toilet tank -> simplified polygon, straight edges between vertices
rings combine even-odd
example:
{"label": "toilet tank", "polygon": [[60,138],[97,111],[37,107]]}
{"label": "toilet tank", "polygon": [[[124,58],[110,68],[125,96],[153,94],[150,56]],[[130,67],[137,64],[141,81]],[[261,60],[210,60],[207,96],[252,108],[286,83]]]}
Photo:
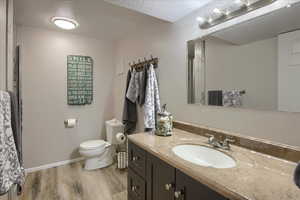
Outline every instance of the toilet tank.
{"label": "toilet tank", "polygon": [[111,119],[113,120],[106,121],[106,136],[107,142],[109,142],[111,144],[117,144],[116,137],[115,137],[117,133],[123,133],[124,131],[124,126],[120,121],[116,119]]}

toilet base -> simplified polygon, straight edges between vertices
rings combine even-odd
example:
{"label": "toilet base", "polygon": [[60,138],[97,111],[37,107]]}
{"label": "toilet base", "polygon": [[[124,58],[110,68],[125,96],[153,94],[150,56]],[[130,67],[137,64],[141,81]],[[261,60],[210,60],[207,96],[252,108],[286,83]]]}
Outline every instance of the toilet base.
{"label": "toilet base", "polygon": [[93,170],[102,168],[110,166],[112,163],[113,165],[113,160],[111,156],[106,156],[108,157],[104,158],[100,156],[97,157],[87,158],[85,161],[84,169],[87,170]]}

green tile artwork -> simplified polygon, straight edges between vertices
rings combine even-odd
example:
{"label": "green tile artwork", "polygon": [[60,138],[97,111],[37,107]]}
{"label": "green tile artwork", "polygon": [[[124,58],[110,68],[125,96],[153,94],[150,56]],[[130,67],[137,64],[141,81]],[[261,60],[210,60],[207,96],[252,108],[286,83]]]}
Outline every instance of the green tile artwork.
{"label": "green tile artwork", "polygon": [[68,55],[67,58],[67,89],[68,101],[68,105],[82,105],[91,104],[93,100],[93,60],[91,57],[87,56]]}

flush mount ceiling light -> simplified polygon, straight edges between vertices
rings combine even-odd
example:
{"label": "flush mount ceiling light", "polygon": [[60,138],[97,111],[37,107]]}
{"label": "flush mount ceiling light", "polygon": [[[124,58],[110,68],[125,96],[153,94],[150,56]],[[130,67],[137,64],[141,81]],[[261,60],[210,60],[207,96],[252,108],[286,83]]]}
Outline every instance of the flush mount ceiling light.
{"label": "flush mount ceiling light", "polygon": [[207,19],[205,20],[197,20],[201,29],[206,29],[214,26],[234,18],[245,14],[255,10],[259,8],[263,7],[275,2],[276,0],[233,0],[231,4],[227,4],[222,6],[222,7],[215,8],[209,13],[203,16],[199,16],[198,18]]}
{"label": "flush mount ceiling light", "polygon": [[76,20],[70,18],[62,17],[54,17],[51,19],[52,23],[53,23],[58,27],[62,29],[69,30],[71,30],[76,28],[80,25],[79,24]]}

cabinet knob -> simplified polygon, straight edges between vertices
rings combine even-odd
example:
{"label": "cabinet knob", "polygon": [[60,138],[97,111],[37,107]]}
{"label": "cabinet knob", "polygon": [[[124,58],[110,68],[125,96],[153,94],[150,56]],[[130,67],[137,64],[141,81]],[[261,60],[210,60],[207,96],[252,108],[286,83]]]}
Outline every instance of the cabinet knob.
{"label": "cabinet knob", "polygon": [[140,158],[137,156],[133,156],[132,159],[132,161],[136,161]]}
{"label": "cabinet knob", "polygon": [[132,192],[136,192],[137,190],[137,186],[132,186],[131,188]]}
{"label": "cabinet knob", "polygon": [[178,199],[182,196],[183,196],[184,192],[183,194],[183,191],[175,191],[174,194],[175,198]]}
{"label": "cabinet knob", "polygon": [[171,183],[165,185],[165,188],[168,192],[172,187],[173,189],[173,184]]}

